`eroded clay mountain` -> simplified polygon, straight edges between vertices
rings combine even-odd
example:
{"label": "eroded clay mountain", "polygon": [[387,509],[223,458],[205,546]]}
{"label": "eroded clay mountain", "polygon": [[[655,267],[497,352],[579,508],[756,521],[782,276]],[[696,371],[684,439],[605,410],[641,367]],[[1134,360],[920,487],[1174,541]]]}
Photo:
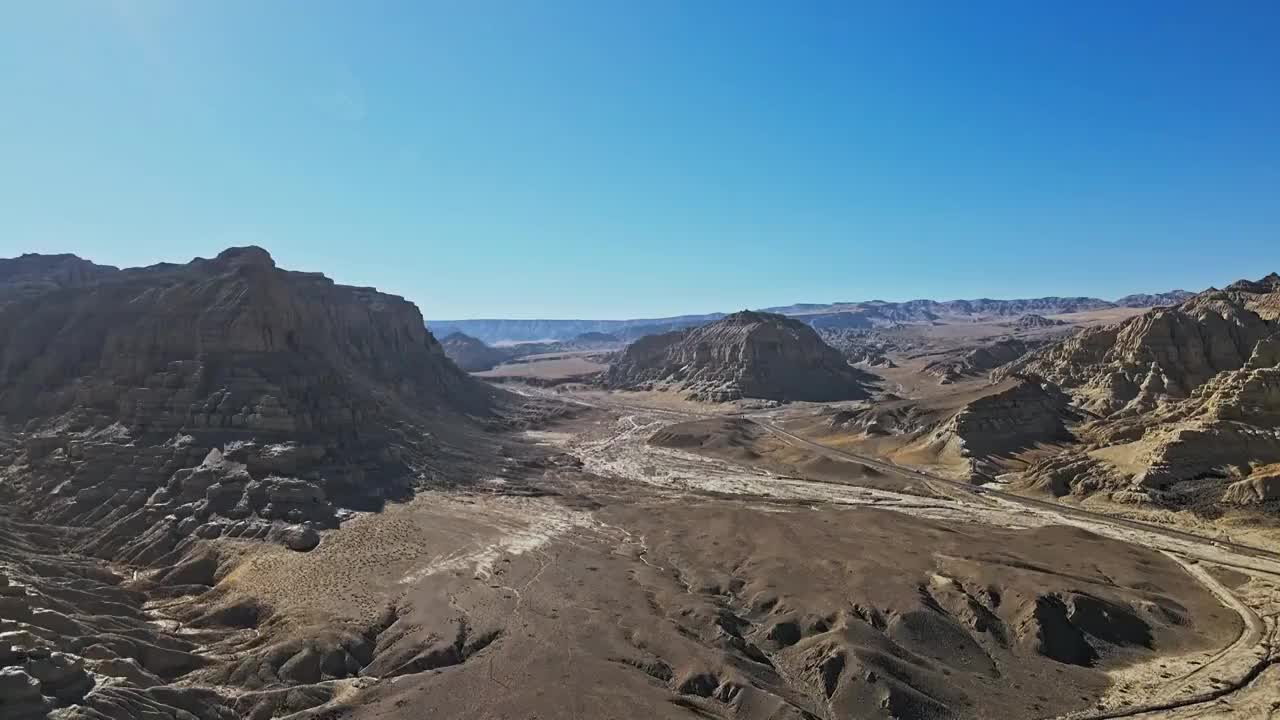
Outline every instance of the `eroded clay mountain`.
{"label": "eroded clay mountain", "polygon": [[1239,284],[1224,290],[1208,290],[1179,305],[1155,309],[1120,324],[1088,329],[1060,344],[1036,353],[1017,364],[1017,371],[1030,371],[1073,391],[1090,410],[1106,415],[1122,410],[1128,403],[1145,403],[1158,398],[1183,399],[1219,372],[1243,368],[1259,342],[1277,331],[1275,299],[1278,279],[1268,278],[1258,283]]}
{"label": "eroded clay mountain", "polygon": [[965,377],[974,377],[984,375],[1023,356],[1034,348],[1045,344],[1044,340],[1027,340],[1015,338],[1005,338],[995,342],[951,355],[924,365],[924,372],[939,377],[942,383],[950,383]]}
{"label": "eroded clay mountain", "polygon": [[604,382],[613,389],[676,389],[692,399],[719,402],[748,398],[773,400],[832,401],[867,397],[860,372],[850,366],[841,353],[824,343],[810,326],[797,320],[770,313],[744,311],[694,329],[641,338],[629,346],[611,365]]}
{"label": "eroded clay mountain", "polygon": [[15,459],[31,467],[18,492],[41,499],[41,510],[71,521],[110,500],[118,518],[136,532],[126,540],[146,544],[145,535],[172,513],[178,535],[231,530],[265,533],[281,521],[333,523],[333,504],[364,508],[405,493],[415,478],[431,474],[431,458],[442,450],[409,429],[430,427],[444,417],[486,413],[493,392],[458,371],[424,327],[413,304],[368,288],[340,286],[321,275],[280,270],[260,247],[230,249],[214,259],[113,272],[67,287],[57,285],[0,309],[0,415],[18,440]]}
{"label": "eroded clay mountain", "polygon": [[1021,317],[1013,323],[1013,326],[1020,329],[1035,329],[1057,327],[1065,324],[1064,321],[1051,319],[1037,314],[1028,314]]}
{"label": "eroded clay mountain", "polygon": [[[1211,289],[1173,307],[1155,309],[1117,325],[1089,330],[1010,365],[1008,371],[1036,373],[1065,389],[1097,419],[1081,427],[1081,434],[1095,449],[1052,458],[1031,469],[1033,481],[1057,494],[1123,488],[1133,496],[1179,504],[1266,496],[1251,491],[1268,483],[1250,475],[1280,458],[1280,308],[1280,277],[1273,274],[1258,281],[1239,281],[1223,290]],[[1224,483],[1240,480],[1247,485],[1228,492]]]}
{"label": "eroded clay mountain", "polygon": [[[338,285],[320,274],[282,271],[262,248],[233,248],[212,259],[126,270],[102,268],[70,256],[26,256],[0,265],[0,424],[0,539],[0,580],[0,660],[4,717],[40,717],[49,709],[86,702],[68,717],[186,717],[244,717],[200,694],[169,693],[147,698],[142,692],[213,664],[195,650],[201,634],[172,635],[149,620],[143,604],[213,585],[218,556],[199,550],[199,541],[222,537],[260,540],[307,552],[320,543],[320,533],[357,511],[374,510],[466,464],[463,437],[490,413],[495,392],[468,377],[448,361],[412,303],[371,289]],[[166,570],[145,583],[126,588],[122,577],[94,558]],[[242,656],[246,667],[277,669],[299,651],[264,647]],[[123,694],[85,694],[103,682],[133,689]],[[211,625],[252,621],[260,612],[251,608]],[[344,662],[337,643],[323,662]]]}
{"label": "eroded clay mountain", "polygon": [[994,461],[1043,444],[1065,442],[1073,439],[1068,429],[1069,422],[1076,417],[1070,406],[1069,398],[1054,386],[1034,377],[1020,376],[1005,381],[999,390],[971,401],[935,429],[930,439],[940,453],[955,455],[968,464],[968,476],[972,479],[988,478],[996,472]]}
{"label": "eroded clay mountain", "polygon": [[25,254],[16,258],[0,258],[0,307],[14,301],[37,296],[56,289],[80,286],[119,272],[115,267],[98,265],[70,254],[49,255]]}

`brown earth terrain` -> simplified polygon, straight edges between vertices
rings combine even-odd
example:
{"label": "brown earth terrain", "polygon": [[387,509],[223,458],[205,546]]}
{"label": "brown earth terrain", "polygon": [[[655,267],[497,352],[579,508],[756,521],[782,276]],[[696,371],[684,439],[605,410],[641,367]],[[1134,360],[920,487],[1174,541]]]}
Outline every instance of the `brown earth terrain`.
{"label": "brown earth terrain", "polygon": [[[510,359],[500,367],[613,360],[610,377],[644,377],[639,391],[590,389],[580,382],[505,382],[501,391],[461,372],[403,299],[277,268],[264,250],[243,247],[187,264],[116,270],[68,256],[26,256],[0,265],[0,718],[306,719],[447,717],[452,718],[1052,718],[1265,716],[1276,709],[1280,554],[1038,498],[1025,480],[1039,464],[1097,441],[1098,412],[1077,389],[1031,367],[1062,345],[1035,345],[1086,325],[1021,320],[1061,308],[1098,309],[1084,299],[879,307],[882,317],[933,314],[943,323],[866,337],[889,362],[852,368],[810,328],[747,313],[615,359],[560,350]],[[1159,427],[1268,427],[1273,346],[1259,341],[1236,368],[1222,368],[1185,393],[1158,392],[1150,416]],[[1230,487],[1231,502],[1258,516],[1274,503],[1276,468],[1259,460]],[[1159,466],[1111,444],[1092,449],[1146,477],[1205,460],[1166,450]],[[1235,303],[1272,323],[1275,307],[1266,281],[1228,290],[1215,309]],[[979,349],[1007,338],[1034,353],[991,368]],[[954,356],[962,370],[946,385],[923,367]],[[970,335],[943,321],[964,312]],[[1196,507],[1221,505],[1208,491]]]}

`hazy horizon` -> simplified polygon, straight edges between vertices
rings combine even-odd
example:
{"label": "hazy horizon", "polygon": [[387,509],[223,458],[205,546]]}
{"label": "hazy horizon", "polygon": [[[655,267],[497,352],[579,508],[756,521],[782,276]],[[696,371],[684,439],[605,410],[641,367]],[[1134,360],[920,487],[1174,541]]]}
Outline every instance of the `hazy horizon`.
{"label": "hazy horizon", "polygon": [[1135,292],[1192,291],[1280,269],[1280,93],[1274,80],[1280,65],[1280,6],[1259,3],[1246,10],[1155,3],[1042,5],[817,3],[798,9],[747,3],[396,4],[376,8],[306,3],[54,3],[11,4],[0,11],[0,77],[7,91],[0,253],[71,252],[100,263],[127,266],[211,256],[230,245],[262,244],[284,268],[322,272],[345,284],[374,286],[415,301],[427,318],[654,318],[806,301],[1076,295],[1112,299]]}
{"label": "hazy horizon", "polygon": [[[711,309],[703,311],[683,311],[662,315],[637,315],[621,317],[602,317],[586,315],[557,317],[545,316],[523,316],[517,313],[488,316],[438,317],[429,314],[411,297],[406,298],[419,306],[427,322],[486,321],[497,320],[530,321],[591,321],[614,322],[642,320],[664,320],[682,317],[724,314],[747,310],[766,311],[793,306],[834,306],[876,302],[903,303],[914,301],[954,302],[987,300],[998,301],[1025,300],[1052,298],[1086,298],[1114,302],[1131,295],[1156,295],[1169,292],[1183,291],[1197,293],[1213,287],[1222,287],[1238,280],[1254,280],[1276,270],[1272,270],[1196,288],[1170,288],[1132,291],[1109,297],[1081,295],[1077,293],[1012,296],[983,295],[966,297],[849,298],[829,301],[800,300],[774,304]],[[199,258],[211,259],[224,249],[180,260],[158,260],[140,265],[108,263],[75,253],[69,253],[101,265],[110,265],[123,269],[163,263],[183,264]],[[353,283],[324,270],[296,267],[283,263],[272,253],[277,266],[285,270],[307,272],[320,272],[339,284],[361,286],[361,283]],[[383,288],[377,288],[385,292],[391,292]]]}

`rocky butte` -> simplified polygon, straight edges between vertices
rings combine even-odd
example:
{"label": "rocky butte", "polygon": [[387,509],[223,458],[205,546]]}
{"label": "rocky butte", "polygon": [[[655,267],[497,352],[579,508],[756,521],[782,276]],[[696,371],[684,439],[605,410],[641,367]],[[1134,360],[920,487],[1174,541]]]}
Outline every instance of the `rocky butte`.
{"label": "rocky butte", "polygon": [[772,400],[827,401],[867,398],[861,373],[849,365],[840,352],[826,344],[808,324],[778,314],[750,311],[742,311],[694,329],[644,337],[631,344],[611,366],[604,381],[612,389],[671,389],[681,391],[690,399],[720,402],[748,398]]}
{"label": "rocky butte", "polygon": [[[369,508],[408,492],[416,478],[430,475],[442,449],[411,429],[430,429],[451,416],[485,414],[494,392],[466,376],[450,363],[410,302],[372,290],[338,285],[321,275],[280,270],[262,248],[231,248],[213,259],[121,271],[106,269],[67,276],[65,255],[49,258],[50,280],[0,309],[0,412],[17,441],[12,453],[27,470],[21,482],[6,485],[19,502],[38,497],[41,516],[104,526],[103,551],[125,542],[143,554],[164,554],[184,535],[306,533],[300,523],[334,524],[336,507]],[[114,511],[109,522],[97,511],[109,500]],[[24,256],[16,262],[39,268],[38,258]]]}
{"label": "rocky butte", "polygon": [[[339,285],[319,274],[280,270],[263,248],[232,248],[211,259],[122,270],[63,255],[0,260],[0,469],[0,562],[17,584],[0,575],[0,666],[0,707],[5,718],[42,717],[46,710],[80,701],[99,678],[127,678],[131,687],[152,687],[210,664],[189,641],[162,632],[143,617],[143,594],[88,557],[169,568],[154,581],[172,590],[213,585],[217,561],[194,550],[197,540],[222,537],[266,540],[307,552],[353,511],[371,510],[469,462],[460,448],[491,413],[497,392],[469,378],[447,359],[413,304],[372,289]],[[77,717],[135,717],[164,708],[163,717],[187,717],[181,707],[205,717],[238,717],[197,693],[145,698],[134,690],[118,696],[104,688]]]}

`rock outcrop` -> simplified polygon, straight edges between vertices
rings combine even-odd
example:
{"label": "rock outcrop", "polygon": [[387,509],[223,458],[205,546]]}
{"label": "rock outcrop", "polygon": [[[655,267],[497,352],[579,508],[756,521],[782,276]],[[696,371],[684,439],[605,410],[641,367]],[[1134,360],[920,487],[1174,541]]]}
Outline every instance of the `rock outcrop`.
{"label": "rock outcrop", "polygon": [[[28,256],[0,262],[0,716],[85,718],[178,717],[205,720],[276,716],[326,703],[339,688],[319,681],[354,676],[362,664],[338,662],[340,642],[327,644],[329,656],[312,649],[345,632],[370,645],[359,629],[340,628],[281,647],[254,632],[254,642],[205,655],[202,648],[270,614],[271,608],[230,607],[208,618],[194,617],[184,634],[153,621],[155,605],[210,594],[224,569],[215,539],[260,540],[289,549],[251,549],[241,542],[238,553],[311,552],[346,517],[410,495],[419,485],[466,480],[482,424],[490,422],[503,394],[469,377],[448,360],[412,303],[376,290],[338,285],[321,275],[279,270],[265,250],[233,247],[213,259],[122,270],[94,265],[73,256]],[[174,682],[202,672],[213,673],[197,685],[227,685],[226,662],[236,665],[236,684],[252,689],[271,684],[302,687],[234,698]]]}
{"label": "rock outcrop", "polygon": [[604,381],[612,389],[677,389],[692,399],[719,402],[751,397],[772,400],[828,401],[866,398],[860,372],[850,366],[840,353],[823,342],[809,325],[778,315],[745,310],[703,327],[641,338],[628,347],[611,366]]}
{"label": "rock outcrop", "polygon": [[965,404],[922,439],[922,444],[941,457],[959,458],[967,469],[968,479],[985,479],[996,472],[993,463],[998,460],[1012,458],[1021,452],[1044,444],[1069,442],[1074,439],[1067,425],[1076,419],[1068,397],[1053,386],[1033,377],[1019,377],[1005,382],[1006,386]]}
{"label": "rock outcrop", "polygon": [[[333,526],[337,507],[365,509],[410,492],[414,484],[437,474],[450,449],[428,432],[453,418],[486,414],[494,391],[458,371],[426,329],[414,305],[372,289],[340,286],[321,275],[279,270],[264,249],[233,248],[212,259],[126,270],[103,269],[67,256],[28,256],[6,263],[7,277],[20,277],[23,289],[0,308],[0,418],[15,435],[0,491],[48,521],[103,528],[91,551],[106,556],[161,555],[183,536],[282,536],[299,523]],[[37,288],[31,277],[47,278]]]}
{"label": "rock outcrop", "polygon": [[[1273,274],[1258,281],[1240,281],[1223,290],[1211,289],[1171,308],[1159,308],[1114,326],[1087,330],[1057,345],[1032,354],[998,372],[1028,371],[1039,373],[1062,386],[1097,418],[1081,427],[1078,433],[1095,447],[1090,457],[1053,458],[1029,469],[1029,482],[1057,493],[1112,490],[1129,499],[1147,499],[1172,504],[1190,500],[1193,488],[1181,489],[1182,482],[1209,477],[1242,477],[1257,465],[1280,461],[1280,278]],[[1267,482],[1246,480],[1223,490],[1223,502],[1248,505],[1270,492]],[[1065,467],[1089,467],[1072,478],[1061,470]]]}
{"label": "rock outcrop", "polygon": [[1267,503],[1280,503],[1280,465],[1273,464],[1256,469],[1247,477],[1229,485],[1223,495],[1223,502],[1235,505],[1261,505]]}
{"label": "rock outcrop", "polygon": [[1070,390],[1089,409],[1105,416],[1118,411],[1136,400],[1142,404],[1157,396],[1175,400],[1189,398],[1192,392],[1219,372],[1239,369],[1247,363],[1258,343],[1280,330],[1275,317],[1269,317],[1266,311],[1279,287],[1264,280],[1256,283],[1234,285],[1226,291],[1210,290],[1172,308],[1158,308],[1116,325],[1087,329],[1069,339],[1031,355],[1007,368],[1007,372],[1031,372]]}
{"label": "rock outcrop", "polygon": [[1161,293],[1151,294],[1146,293],[1127,295],[1115,301],[1116,306],[1129,308],[1150,308],[1177,305],[1193,297],[1195,293],[1179,289]]}
{"label": "rock outcrop", "polygon": [[441,341],[445,354],[461,369],[467,372],[477,372],[490,369],[506,360],[509,356],[501,350],[489,346],[482,341],[459,332],[454,332]]}
{"label": "rock outcrop", "polygon": [[1040,443],[1071,439],[1064,422],[1069,411],[1069,399],[1055,388],[1041,383],[1034,378],[1019,378],[1008,388],[972,401],[963,407],[936,431],[939,436],[953,440],[965,456],[986,456],[1010,453]]}
{"label": "rock outcrop", "polygon": [[897,344],[881,337],[877,337],[866,331],[842,328],[832,329],[818,329],[819,337],[826,343],[841,352],[850,363],[867,365],[872,367],[893,368],[898,366],[888,357],[888,353],[900,350]]}
{"label": "rock outcrop", "polygon": [[49,255],[25,254],[16,258],[0,259],[0,308],[9,303],[38,296],[47,292],[63,288],[78,287],[118,273],[115,267],[98,265],[70,254]]}
{"label": "rock outcrop", "polygon": [[957,355],[929,363],[923,368],[923,372],[939,377],[942,384],[951,383],[967,377],[976,377],[988,374],[997,368],[1014,361],[1044,343],[1014,338],[1006,338],[990,344],[969,350]]}
{"label": "rock outcrop", "polygon": [[1028,314],[1021,317],[1012,324],[1014,327],[1026,330],[1048,328],[1061,326],[1066,324],[1065,322],[1044,317],[1043,315],[1033,314]]}

